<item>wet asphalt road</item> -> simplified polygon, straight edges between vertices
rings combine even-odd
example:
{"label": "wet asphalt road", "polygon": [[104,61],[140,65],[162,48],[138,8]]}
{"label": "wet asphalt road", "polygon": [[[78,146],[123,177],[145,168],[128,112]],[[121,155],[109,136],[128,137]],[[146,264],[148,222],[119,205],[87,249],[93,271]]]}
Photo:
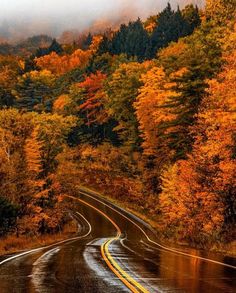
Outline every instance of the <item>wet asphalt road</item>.
{"label": "wet asphalt road", "polygon": [[[74,210],[80,229],[78,239],[64,243],[54,245],[44,249],[31,252],[1,264],[4,258],[0,258],[0,293],[42,292],[46,293],[103,292],[131,292],[112,271],[102,257],[101,250],[101,245],[109,239],[117,235],[117,230],[112,222],[96,210],[78,201],[70,199],[73,203]],[[94,206],[105,214],[118,225],[122,233],[121,237],[110,244],[109,251],[112,257],[122,270],[149,292],[176,292],[225,293],[236,292],[236,265],[235,258],[225,258],[220,255],[180,248],[179,250],[192,256],[177,253],[158,246],[158,240],[155,235],[146,224],[129,214],[106,202],[107,206],[95,199],[93,194],[80,194],[79,198]],[[211,262],[203,258],[212,260],[220,263]],[[157,243],[150,242],[146,236]],[[203,259],[193,257],[195,254]],[[115,212],[117,208],[119,213]]]}

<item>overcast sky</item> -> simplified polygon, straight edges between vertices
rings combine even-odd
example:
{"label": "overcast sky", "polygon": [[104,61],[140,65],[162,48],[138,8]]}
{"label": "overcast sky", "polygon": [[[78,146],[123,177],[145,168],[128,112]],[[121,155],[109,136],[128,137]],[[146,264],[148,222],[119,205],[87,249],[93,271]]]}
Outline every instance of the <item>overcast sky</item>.
{"label": "overcast sky", "polygon": [[92,24],[93,22],[101,19],[114,20],[127,17],[134,18],[138,16],[145,17],[150,14],[155,14],[166,6],[167,2],[170,2],[175,8],[177,3],[181,5],[192,2],[195,4],[200,4],[202,0],[137,0],[0,0],[0,25],[6,22],[11,25],[13,22],[17,23],[18,29],[21,30],[21,25],[23,25],[32,31],[32,33],[38,33],[39,29],[55,30],[55,27],[59,33],[63,30],[76,29],[82,29]]}
{"label": "overcast sky", "polygon": [[[131,6],[135,9],[139,9],[140,13],[144,13],[142,10],[146,11],[154,8],[159,9],[163,8],[169,0],[1,0],[0,15],[8,18],[18,16],[22,16],[26,17],[33,16],[43,17],[64,16],[71,14],[78,14],[78,17],[85,15],[88,17],[92,17],[110,12],[114,12],[118,9],[122,9],[127,6]],[[199,3],[203,1],[171,0],[169,1],[174,4],[179,3],[179,4],[189,2]]]}

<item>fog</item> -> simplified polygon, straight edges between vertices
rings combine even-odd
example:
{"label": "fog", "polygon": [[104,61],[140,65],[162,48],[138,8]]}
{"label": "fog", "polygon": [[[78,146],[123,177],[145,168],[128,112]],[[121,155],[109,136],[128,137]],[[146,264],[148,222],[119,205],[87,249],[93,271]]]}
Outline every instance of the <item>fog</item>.
{"label": "fog", "polygon": [[45,33],[57,36],[66,30],[76,30],[81,31],[92,26],[97,22],[103,21],[111,26],[116,23],[122,21],[127,21],[139,17],[144,18],[151,14],[157,13],[166,6],[167,2],[171,3],[173,7],[185,5],[189,3],[193,3],[201,6],[203,1],[185,0],[98,0],[1,0],[0,19],[0,36],[3,38],[13,38],[18,39],[32,35]]}

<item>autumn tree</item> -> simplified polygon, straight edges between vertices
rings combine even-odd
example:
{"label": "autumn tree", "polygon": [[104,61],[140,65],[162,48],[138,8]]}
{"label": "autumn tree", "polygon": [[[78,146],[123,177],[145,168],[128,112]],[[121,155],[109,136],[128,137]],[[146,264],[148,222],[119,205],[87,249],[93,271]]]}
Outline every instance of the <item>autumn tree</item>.
{"label": "autumn tree", "polygon": [[49,192],[50,190],[47,185],[47,181],[45,177],[41,176],[43,172],[42,156],[43,142],[39,141],[38,134],[39,134],[38,127],[33,129],[33,130],[30,136],[26,139],[24,149],[25,155],[26,171],[28,174],[26,182],[29,191],[28,195],[30,199],[27,205],[27,209],[26,213],[32,215],[30,216],[38,217],[49,200]]}
{"label": "autumn tree", "polygon": [[69,112],[67,110],[69,106],[70,106],[72,102],[70,96],[68,94],[65,94],[61,95],[54,101],[53,106],[53,112],[59,114],[65,115]]}
{"label": "autumn tree", "polygon": [[217,29],[213,29],[212,25],[206,23],[194,32],[194,34],[185,39],[172,44],[158,53],[159,62],[164,68],[168,74],[176,72],[182,68],[187,68],[184,74],[180,76],[177,75],[173,80],[177,85],[176,91],[180,94],[177,98],[172,99],[172,101],[169,105],[176,114],[176,118],[173,122],[171,127],[175,126],[169,134],[169,137],[171,141],[172,148],[176,153],[176,159],[184,158],[191,150],[191,147],[193,143],[193,138],[191,134],[190,127],[194,124],[196,115],[199,106],[208,86],[206,82],[206,78],[211,78],[217,74],[221,68],[222,60],[221,58],[222,50],[219,44],[219,32]]}
{"label": "autumn tree", "polygon": [[[26,183],[28,185],[31,199],[27,206],[27,217],[24,217],[23,222],[28,217],[30,217],[32,222],[32,228],[37,233],[43,233],[55,231],[59,227],[63,217],[63,212],[58,207],[58,203],[60,195],[60,188],[58,188],[58,184],[54,177],[54,173],[58,165],[58,162],[56,158],[59,153],[63,151],[63,144],[67,136],[71,129],[75,124],[75,120],[71,117],[64,118],[64,117],[58,115],[42,114],[34,116],[33,122],[35,126],[30,136],[26,140],[24,149],[25,153],[25,158],[28,175]],[[52,209],[55,209],[54,214]]]}
{"label": "autumn tree", "polygon": [[187,160],[178,162],[166,170],[163,174],[163,191],[160,197],[161,209],[163,214],[165,227],[171,227],[172,231],[176,232],[186,239],[200,243],[211,240],[220,240],[222,236],[228,235],[229,239],[235,237],[234,232],[232,228],[235,224],[236,200],[235,196],[236,192],[235,162],[235,137],[236,129],[235,88],[231,86],[236,82],[236,74],[235,59],[236,55],[235,48],[232,53],[226,58],[227,64],[217,79],[210,80],[208,93],[202,101],[200,110],[197,116],[197,122],[193,129],[195,141],[193,147],[193,152],[189,155]]}
{"label": "autumn tree", "polygon": [[107,101],[106,106],[108,110],[110,115],[118,122],[118,126],[113,129],[118,133],[118,134],[123,143],[132,147],[138,147],[140,144],[140,140],[138,128],[138,124],[133,104],[138,96],[138,91],[142,84],[142,82],[140,79],[141,75],[146,72],[151,65],[152,64],[148,62],[141,64],[134,62],[127,64],[123,64],[119,66],[117,70],[109,77],[106,87],[107,97]]}
{"label": "autumn tree", "polygon": [[174,77],[184,75],[185,69],[179,71],[168,76],[165,72],[163,68],[154,67],[146,73],[142,75],[141,80],[143,84],[139,90],[139,94],[134,105],[136,112],[140,133],[143,141],[142,143],[144,167],[144,176],[145,184],[149,189],[151,191],[158,192],[160,183],[159,180],[161,170],[167,163],[172,161],[175,156],[175,151],[170,146],[169,132],[174,131],[175,126],[171,124],[176,119],[176,115],[169,105],[172,101],[174,99],[178,98],[180,94],[176,90],[176,83],[172,81]]}
{"label": "autumn tree", "polygon": [[[161,147],[163,139],[162,138],[167,130],[162,128],[162,124],[168,123],[172,121],[176,117],[166,106],[170,99],[179,95],[174,89],[175,85],[166,74],[162,68],[154,67],[145,74],[142,75],[141,80],[143,82],[143,86],[140,89],[135,103],[134,104],[141,134],[143,141],[142,145],[145,155],[156,155],[158,151],[163,147],[163,151],[165,148],[166,150],[165,156],[164,153],[160,157],[168,158],[166,156],[170,155],[170,151],[164,145]],[[166,146],[168,145],[167,141],[164,138]]]}
{"label": "autumn tree", "polygon": [[70,90],[70,89],[73,85],[73,84],[81,82],[84,80],[85,70],[83,69],[77,68],[72,69],[72,70],[61,75],[56,77],[54,90],[53,92],[55,97],[58,97],[65,94],[69,94]]}
{"label": "autumn tree", "polygon": [[96,74],[91,74],[86,77],[84,81],[73,85],[71,87],[69,95],[70,99],[70,103],[67,107],[67,112],[72,113],[78,117],[78,124],[73,135],[69,138],[76,142],[85,142],[93,144],[91,145],[96,145],[101,143],[105,140],[112,141],[117,140],[116,136],[112,130],[114,126],[114,121],[109,117],[107,109],[104,107],[107,101],[106,94],[104,88],[104,83],[106,79],[106,75],[98,71]]}
{"label": "autumn tree", "polygon": [[13,203],[21,206],[20,212],[24,212],[23,211],[27,203],[27,198],[28,190],[26,184],[27,174],[25,169],[24,154],[24,148],[25,140],[29,135],[32,129],[32,125],[31,121],[32,117],[30,114],[21,115],[16,109],[12,109],[10,110],[1,110],[0,113],[0,184],[1,196]]}
{"label": "autumn tree", "polygon": [[102,39],[102,37],[98,35],[94,36],[93,37],[91,43],[88,49],[87,50],[77,49],[73,52],[70,54],[63,54],[63,55],[58,53],[57,50],[53,50],[49,53],[48,54],[41,57],[35,58],[35,60],[34,60],[36,64],[39,68],[48,70],[57,76],[60,76],[69,72],[76,68],[83,69],[87,66],[89,62],[92,57],[97,51],[100,43]]}
{"label": "autumn tree", "polygon": [[[57,205],[58,199],[57,186],[53,176],[57,163],[56,157],[63,149],[63,145],[69,132],[75,124],[75,119],[71,117],[65,118],[59,115],[28,113],[22,113],[15,109],[0,110],[0,187],[1,197],[5,198],[13,204],[19,206],[19,219],[20,233],[33,232],[45,231],[46,227],[51,227],[58,224],[56,217],[62,214],[59,210],[52,218],[52,209]],[[59,216],[58,221],[61,221]]]}
{"label": "autumn tree", "polygon": [[96,53],[97,53],[98,50],[101,43],[103,39],[102,35],[94,35],[91,40],[91,42],[89,46],[88,47],[88,51],[92,51],[91,52],[92,55]]}
{"label": "autumn tree", "polygon": [[76,118],[72,116],[63,117],[57,114],[47,114],[45,113],[40,115],[36,115],[34,122],[38,127],[38,132],[39,130],[38,137],[40,142],[41,140],[42,144],[42,158],[43,170],[44,176],[46,176],[54,171],[57,166],[57,162],[56,157],[63,149],[63,144],[65,143],[66,139],[72,128],[76,126]]}
{"label": "autumn tree", "polygon": [[15,99],[15,98],[12,92],[14,89],[17,83],[17,79],[19,74],[23,71],[24,66],[24,62],[20,60],[16,57],[8,56],[0,56],[0,108],[4,107],[5,106],[13,106]]}
{"label": "autumn tree", "polygon": [[41,144],[38,140],[38,130],[36,127],[32,132],[31,136],[27,139],[26,140],[25,144],[26,162],[27,168],[32,175],[33,177],[37,177],[42,171],[41,157],[41,153],[42,143]]}
{"label": "autumn tree", "polygon": [[32,71],[23,75],[18,77],[18,81],[15,92],[14,92],[16,100],[16,106],[21,109],[25,109],[29,111],[33,111],[32,110],[40,112],[43,111],[49,111],[51,108],[53,96],[53,92],[55,79],[54,75],[48,70],[43,70],[41,71]]}
{"label": "autumn tree", "polygon": [[235,20],[236,12],[235,13],[236,1],[234,0],[207,0],[206,3],[206,16],[210,19],[214,21],[219,25],[223,25],[230,20]]}
{"label": "autumn tree", "polygon": [[74,69],[78,67],[80,68],[84,68],[88,63],[91,57],[92,51],[88,50],[89,51],[84,51],[78,48],[75,52],[70,55],[63,55],[61,56],[54,52],[48,55],[38,58],[34,59],[38,67],[48,70],[54,74],[59,76]]}
{"label": "autumn tree", "polygon": [[158,23],[158,15],[153,15],[149,17],[148,18],[144,23],[144,27],[147,31],[149,33],[153,33],[153,32],[156,27]]}
{"label": "autumn tree", "polygon": [[82,91],[81,92],[81,101],[79,107],[80,112],[84,113],[86,117],[86,121],[85,124],[89,126],[94,123],[96,122],[100,124],[104,123],[107,119],[107,114],[104,108],[104,105],[105,93],[103,89],[103,84],[106,78],[106,75],[98,71],[96,74],[92,74],[86,78],[84,82],[79,83],[78,86]]}

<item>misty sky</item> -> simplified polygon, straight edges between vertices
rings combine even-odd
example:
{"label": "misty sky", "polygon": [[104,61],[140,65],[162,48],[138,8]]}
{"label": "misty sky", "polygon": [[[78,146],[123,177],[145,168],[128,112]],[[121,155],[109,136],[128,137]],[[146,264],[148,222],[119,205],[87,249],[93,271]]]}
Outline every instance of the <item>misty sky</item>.
{"label": "misty sky", "polygon": [[[114,20],[127,17],[134,18],[138,16],[145,17],[150,14],[155,14],[166,6],[167,2],[170,2],[175,8],[177,3],[181,5],[192,2],[196,4],[201,4],[202,0],[196,1],[192,0],[108,0],[0,0],[1,4],[0,9],[0,24],[6,22],[10,24],[25,25],[25,27],[28,25],[27,29],[33,33],[39,33],[40,25],[42,30],[48,31],[57,29],[58,32],[71,29],[82,29],[92,24],[93,22],[101,19]],[[21,26],[18,26],[20,31]]]}
{"label": "misty sky", "polygon": [[[16,16],[25,17],[56,17],[56,18],[64,16],[77,14],[78,17],[85,16],[89,18],[93,18],[97,16],[111,12],[118,11],[127,7],[132,7],[139,10],[140,14],[142,14],[151,9],[160,9],[164,7],[169,0],[1,0],[0,17],[11,18]],[[181,3],[192,2],[199,3],[203,1],[170,0],[169,2],[173,3],[174,5],[177,3],[181,5]]]}

